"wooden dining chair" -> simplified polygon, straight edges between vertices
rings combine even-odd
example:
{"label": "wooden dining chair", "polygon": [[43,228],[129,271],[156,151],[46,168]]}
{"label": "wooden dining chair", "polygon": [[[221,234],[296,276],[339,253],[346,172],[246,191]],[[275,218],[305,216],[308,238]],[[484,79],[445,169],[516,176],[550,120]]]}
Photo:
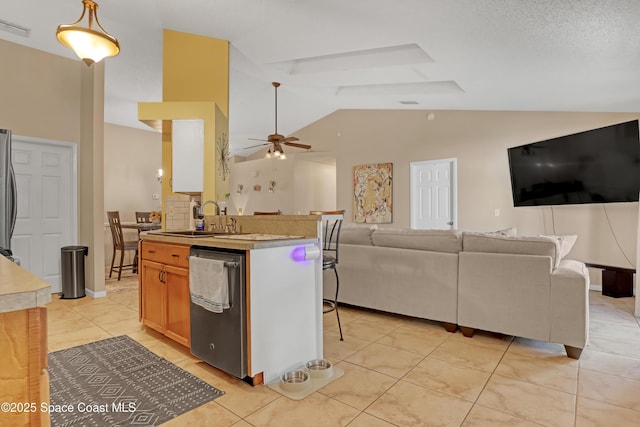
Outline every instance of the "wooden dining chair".
{"label": "wooden dining chair", "polygon": [[310,211],[310,215],[326,215],[329,217],[324,222],[322,229],[323,270],[333,270],[336,278],[336,283],[335,296],[333,299],[329,298],[323,298],[323,304],[327,306],[322,313],[327,313],[335,311],[338,323],[340,335],[340,340],[343,341],[343,337],[338,307],[339,281],[339,277],[337,269],[337,265],[339,261],[339,238],[345,210],[337,210],[335,211]]}
{"label": "wooden dining chair", "polygon": [[[114,271],[118,272],[118,280],[120,282],[122,270],[127,268],[131,268],[133,273],[137,272],[138,241],[125,241],[121,225],[119,211],[111,211],[107,213],[113,244],[113,252],[109,275],[110,279]],[[124,256],[126,251],[134,251],[134,258],[131,264],[124,265]],[[120,258],[119,265],[114,267],[116,255],[116,251],[120,251]]]}
{"label": "wooden dining chair", "polygon": [[280,215],[283,213],[279,210],[275,211],[254,211],[253,214],[256,215]]}
{"label": "wooden dining chair", "polygon": [[136,211],[135,213],[136,217],[136,222],[139,223],[151,223],[151,221],[150,216],[151,212],[140,212]]}

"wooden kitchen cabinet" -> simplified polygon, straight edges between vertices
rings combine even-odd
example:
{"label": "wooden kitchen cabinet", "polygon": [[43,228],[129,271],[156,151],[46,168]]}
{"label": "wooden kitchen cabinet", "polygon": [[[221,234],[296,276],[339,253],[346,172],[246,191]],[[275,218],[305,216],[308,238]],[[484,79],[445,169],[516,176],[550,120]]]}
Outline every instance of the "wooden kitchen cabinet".
{"label": "wooden kitchen cabinet", "polygon": [[[49,377],[46,369],[48,364],[47,341],[47,320],[45,307],[37,307],[28,309],[10,312],[0,313],[0,346],[3,350],[0,356],[0,401],[6,404],[26,405],[0,412],[0,425],[11,425],[50,426],[50,419],[48,411],[40,411],[42,402],[49,404]],[[35,407],[25,406],[34,403]]]}
{"label": "wooden kitchen cabinet", "polygon": [[143,323],[185,346],[190,347],[190,300],[188,260],[190,246],[142,241],[141,248],[140,274],[141,280],[140,292],[141,308],[141,319]]}
{"label": "wooden kitchen cabinet", "polygon": [[159,263],[142,259],[140,267],[140,271],[142,282],[142,307],[141,305],[143,323],[152,328],[164,333],[164,326],[166,322],[165,308],[166,306],[166,294],[164,285],[161,280],[164,265]]}

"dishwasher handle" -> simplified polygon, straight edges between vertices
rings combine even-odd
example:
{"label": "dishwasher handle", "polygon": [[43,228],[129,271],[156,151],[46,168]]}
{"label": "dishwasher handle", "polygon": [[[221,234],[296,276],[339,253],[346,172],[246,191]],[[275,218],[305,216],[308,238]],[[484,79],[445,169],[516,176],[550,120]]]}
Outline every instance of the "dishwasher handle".
{"label": "dishwasher handle", "polygon": [[[225,267],[230,268],[238,268],[240,265],[240,263],[238,262],[229,261],[225,261],[224,264]],[[186,256],[187,260],[188,260],[192,257],[199,257],[196,255],[189,255],[191,256]]]}

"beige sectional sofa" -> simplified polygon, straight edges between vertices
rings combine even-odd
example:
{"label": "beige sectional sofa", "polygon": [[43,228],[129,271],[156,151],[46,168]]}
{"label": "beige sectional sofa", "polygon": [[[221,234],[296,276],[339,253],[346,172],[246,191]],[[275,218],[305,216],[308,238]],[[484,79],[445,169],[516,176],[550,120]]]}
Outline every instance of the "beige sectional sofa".
{"label": "beige sectional sofa", "polygon": [[[479,329],[527,338],[564,344],[568,355],[578,359],[588,337],[588,299],[589,277],[584,263],[564,259],[575,241],[575,236],[515,236],[514,229],[493,233],[473,233],[454,230],[418,230],[358,227],[344,227],[341,234],[338,270],[340,277],[339,302],[394,313],[443,322],[447,330],[454,331],[458,324],[465,336],[472,336],[475,329]],[[334,275],[325,275],[325,295],[333,295],[335,287]]]}

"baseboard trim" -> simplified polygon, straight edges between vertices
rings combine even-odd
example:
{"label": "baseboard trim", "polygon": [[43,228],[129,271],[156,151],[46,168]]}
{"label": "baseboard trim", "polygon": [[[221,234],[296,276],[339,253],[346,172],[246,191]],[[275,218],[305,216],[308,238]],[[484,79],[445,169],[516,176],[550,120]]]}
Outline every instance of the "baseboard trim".
{"label": "baseboard trim", "polygon": [[92,298],[102,298],[107,296],[107,295],[106,291],[103,291],[95,292],[89,289],[86,289],[85,287],[85,291],[86,295]]}
{"label": "baseboard trim", "polygon": [[590,284],[589,290],[590,289],[592,291],[602,292],[602,285],[598,284]]}

